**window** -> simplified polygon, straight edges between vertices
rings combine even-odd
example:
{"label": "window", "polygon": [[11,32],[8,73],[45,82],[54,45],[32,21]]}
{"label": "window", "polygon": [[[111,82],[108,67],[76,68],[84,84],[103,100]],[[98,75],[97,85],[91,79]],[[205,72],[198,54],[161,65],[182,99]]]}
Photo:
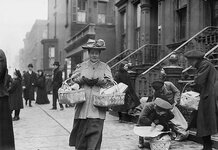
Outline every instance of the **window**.
{"label": "window", "polygon": [[83,23],[87,22],[86,21],[86,0],[78,0],[78,4],[77,7],[78,5],[77,10],[77,21]]}
{"label": "window", "polygon": [[136,8],[137,22],[137,28],[140,27],[141,23],[141,4],[139,4],[135,7],[138,7]]}
{"label": "window", "polygon": [[140,3],[136,5],[136,27],[135,32],[136,30],[135,34],[136,32],[136,48],[139,48],[140,46],[140,33],[141,19],[141,4]]}
{"label": "window", "polygon": [[55,60],[55,47],[49,47],[49,56],[48,54],[49,60],[49,68],[53,68],[53,64]]}
{"label": "window", "polygon": [[68,26],[68,13],[69,9],[68,11],[69,4],[69,0],[66,0],[66,19],[65,28],[69,27]]}
{"label": "window", "polygon": [[187,7],[183,7],[185,8],[182,8],[177,11],[178,13],[179,27],[179,31],[178,29],[179,35],[179,39],[183,39],[186,38],[186,31],[187,17]]}
{"label": "window", "polygon": [[127,47],[126,32],[126,26],[127,28],[126,19],[126,12],[122,12],[121,15],[122,20],[121,21],[121,35],[122,33],[121,37],[122,35],[121,40],[122,38],[121,43],[121,50],[124,51]]}
{"label": "window", "polygon": [[98,23],[101,24],[105,24],[106,22],[106,17],[107,7],[107,3],[105,2],[98,2]]}

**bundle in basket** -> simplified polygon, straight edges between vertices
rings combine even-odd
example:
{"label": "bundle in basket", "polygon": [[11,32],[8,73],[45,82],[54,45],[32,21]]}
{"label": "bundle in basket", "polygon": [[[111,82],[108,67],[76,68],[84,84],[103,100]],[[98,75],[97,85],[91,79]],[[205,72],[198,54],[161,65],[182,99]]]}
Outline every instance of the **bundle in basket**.
{"label": "bundle in basket", "polygon": [[93,94],[94,101],[93,102],[94,105],[100,107],[111,107],[115,106],[124,105],[124,103],[125,93],[114,93],[112,94]]}
{"label": "bundle in basket", "polygon": [[58,93],[59,103],[64,104],[73,104],[82,103],[86,101],[85,94],[85,90],[83,89],[78,89],[74,90],[65,82],[64,81],[61,88],[59,88]]}
{"label": "bundle in basket", "polygon": [[98,107],[111,107],[115,106],[124,105],[125,93],[124,93],[126,90],[128,86],[126,84],[122,83],[116,84],[118,83],[113,80],[111,80],[114,86],[103,89],[100,89],[100,93],[94,93],[93,96],[94,99],[93,104]]}

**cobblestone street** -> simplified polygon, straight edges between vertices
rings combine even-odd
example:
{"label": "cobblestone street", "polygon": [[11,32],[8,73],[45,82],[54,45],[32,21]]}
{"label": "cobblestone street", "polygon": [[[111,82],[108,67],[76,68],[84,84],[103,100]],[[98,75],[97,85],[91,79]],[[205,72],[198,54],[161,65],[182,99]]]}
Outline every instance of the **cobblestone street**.
{"label": "cobblestone street", "polygon": [[[20,120],[14,123],[15,140],[16,144],[16,150],[73,150],[74,148],[68,146],[68,141],[70,132],[72,128],[72,124],[74,113],[73,108],[67,108],[63,111],[57,110],[48,110],[51,108],[51,104],[47,105],[33,105],[33,107],[26,107],[21,111]],[[102,150],[138,150],[137,144],[138,138],[133,132],[134,124],[126,123],[119,123],[117,117],[114,117],[108,114],[105,122],[103,140],[102,146]],[[171,149],[180,150],[199,150],[203,147],[196,143],[189,141],[184,142],[173,142]]]}

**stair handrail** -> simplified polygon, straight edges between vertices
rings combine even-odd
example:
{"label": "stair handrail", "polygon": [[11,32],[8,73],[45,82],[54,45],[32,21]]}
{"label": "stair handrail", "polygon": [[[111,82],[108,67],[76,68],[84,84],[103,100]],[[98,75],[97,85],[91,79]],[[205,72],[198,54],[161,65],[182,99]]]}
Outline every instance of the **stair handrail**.
{"label": "stair handrail", "polygon": [[127,49],[123,51],[108,61],[105,63],[107,64],[111,62],[121,55],[131,49]]}
{"label": "stair handrail", "polygon": [[218,48],[218,43],[217,45],[213,47],[213,48],[206,53],[205,52],[204,58],[205,58],[209,55],[215,50]]}
{"label": "stair handrail", "polygon": [[[148,45],[152,45],[152,44],[146,44],[144,45],[143,45],[130,54],[125,57],[111,67],[111,70],[113,68],[117,65],[125,60],[125,59],[134,54],[143,48]],[[153,44],[153,46],[154,45],[156,44]]]}
{"label": "stair handrail", "polygon": [[218,28],[218,27],[213,26],[209,26],[207,27],[206,27],[197,33],[185,42],[182,44],[177,48],[167,55],[152,66],[145,71],[139,75],[139,76],[143,75],[147,73],[158,65],[162,62],[164,61],[173,54],[177,52],[179,50],[189,42],[197,36],[209,28]]}

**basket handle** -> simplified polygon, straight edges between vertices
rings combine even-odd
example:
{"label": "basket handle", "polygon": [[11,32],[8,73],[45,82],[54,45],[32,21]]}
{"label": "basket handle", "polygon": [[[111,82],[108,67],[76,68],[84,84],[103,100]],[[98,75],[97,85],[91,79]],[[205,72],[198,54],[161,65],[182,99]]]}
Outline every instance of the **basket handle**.
{"label": "basket handle", "polygon": [[[190,82],[186,83],[181,92],[182,93],[183,93],[186,87],[190,84],[194,82],[193,80],[192,82]],[[181,93],[181,95],[182,95],[182,94]]]}

